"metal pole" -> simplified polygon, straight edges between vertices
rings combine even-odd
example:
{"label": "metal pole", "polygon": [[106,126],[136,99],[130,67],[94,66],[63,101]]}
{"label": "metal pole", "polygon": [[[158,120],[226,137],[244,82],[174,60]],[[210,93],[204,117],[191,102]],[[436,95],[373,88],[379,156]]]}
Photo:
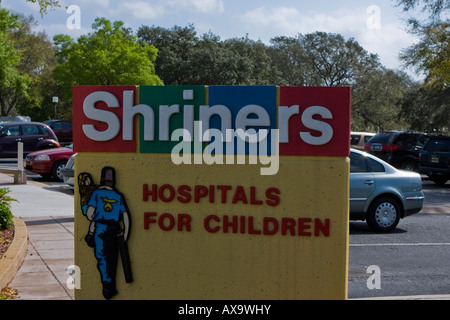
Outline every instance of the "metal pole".
{"label": "metal pole", "polygon": [[53,96],[52,101],[54,104],[54,118],[56,121],[57,117],[57,104],[59,100],[57,96]]}

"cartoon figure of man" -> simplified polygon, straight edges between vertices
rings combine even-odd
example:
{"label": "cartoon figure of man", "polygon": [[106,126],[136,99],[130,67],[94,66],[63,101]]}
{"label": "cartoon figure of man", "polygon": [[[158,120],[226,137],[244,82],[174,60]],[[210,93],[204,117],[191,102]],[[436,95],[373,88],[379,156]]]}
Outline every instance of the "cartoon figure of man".
{"label": "cartoon figure of man", "polygon": [[[99,187],[93,184],[92,177],[87,173],[82,173],[78,176],[78,180],[83,212],[91,223],[88,234],[85,239],[89,246],[94,247],[94,251],[97,262],[97,267],[100,273],[103,287],[102,293],[105,299],[110,299],[118,293],[116,287],[116,274],[119,252],[120,252],[123,267],[127,284],[133,281],[131,267],[126,243],[130,232],[131,220],[124,196],[115,188],[115,170],[111,167],[103,167],[101,174],[101,183]],[[123,230],[120,223],[122,221]]]}

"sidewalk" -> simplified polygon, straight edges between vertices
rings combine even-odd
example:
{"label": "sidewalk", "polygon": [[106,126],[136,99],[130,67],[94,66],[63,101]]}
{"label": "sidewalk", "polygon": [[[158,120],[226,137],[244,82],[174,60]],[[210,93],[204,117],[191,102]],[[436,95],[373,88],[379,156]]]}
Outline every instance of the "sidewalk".
{"label": "sidewalk", "polygon": [[28,180],[28,183],[23,185],[13,184],[13,177],[0,173],[0,187],[8,187],[11,191],[10,196],[19,201],[11,203],[14,216],[21,218],[26,224],[28,236],[28,250],[20,268],[9,285],[9,287],[18,290],[17,300],[74,300],[74,290],[70,290],[66,284],[70,277],[66,270],[69,266],[74,264],[74,204],[73,193],[69,188],[62,190],[61,186],[53,187]]}

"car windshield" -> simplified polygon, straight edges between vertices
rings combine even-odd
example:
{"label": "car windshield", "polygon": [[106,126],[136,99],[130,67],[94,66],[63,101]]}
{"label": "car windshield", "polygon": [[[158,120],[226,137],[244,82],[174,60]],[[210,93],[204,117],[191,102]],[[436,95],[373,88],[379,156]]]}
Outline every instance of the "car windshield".
{"label": "car windshield", "polygon": [[389,132],[379,132],[369,140],[369,142],[374,143],[389,143],[390,139],[392,138],[393,134]]}
{"label": "car windshield", "polygon": [[450,152],[450,140],[436,140],[430,139],[430,140],[426,145],[424,149],[431,152],[433,151],[444,152]]}

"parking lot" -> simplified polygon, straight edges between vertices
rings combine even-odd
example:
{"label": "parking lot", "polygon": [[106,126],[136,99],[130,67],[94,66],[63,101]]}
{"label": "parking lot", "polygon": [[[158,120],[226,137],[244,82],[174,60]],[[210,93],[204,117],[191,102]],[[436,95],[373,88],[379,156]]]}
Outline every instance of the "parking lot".
{"label": "parking lot", "polygon": [[427,179],[423,179],[423,189],[425,196],[424,207],[420,213],[401,220],[396,230],[387,234],[378,234],[371,231],[364,222],[350,222],[349,259],[349,298],[382,297],[393,296],[428,295],[450,294],[450,235],[448,231],[450,220],[450,182],[440,188]]}
{"label": "parking lot", "polygon": [[[450,221],[450,182],[443,186],[437,186],[423,176],[423,189],[425,196],[424,208],[420,213],[401,220],[397,229],[390,233],[384,234],[375,233],[370,230],[365,222],[350,221],[349,254],[348,295],[349,299],[358,298],[396,296],[430,295],[449,294],[450,290],[450,236],[448,232],[448,228]],[[73,189],[63,183],[48,181],[37,175],[29,175],[28,180],[48,185],[53,190],[73,195]],[[10,163],[0,163],[0,166],[13,165]]]}

